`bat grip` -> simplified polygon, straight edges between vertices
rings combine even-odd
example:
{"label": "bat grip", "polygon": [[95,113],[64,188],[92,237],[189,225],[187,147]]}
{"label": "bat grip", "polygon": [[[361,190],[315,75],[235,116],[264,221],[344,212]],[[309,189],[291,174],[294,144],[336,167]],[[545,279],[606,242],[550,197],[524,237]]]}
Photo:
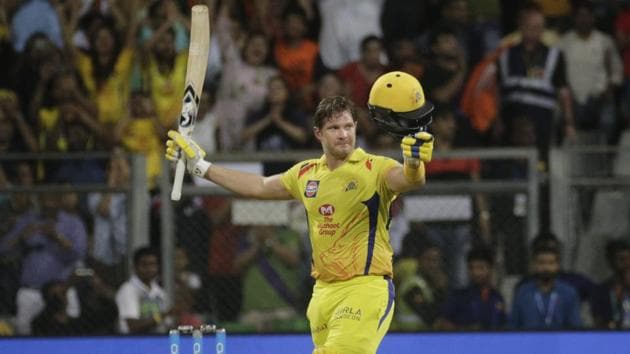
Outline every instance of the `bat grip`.
{"label": "bat grip", "polygon": [[179,201],[181,197],[181,193],[186,166],[182,157],[177,161],[175,175],[173,185],[171,196],[171,200],[175,201]]}

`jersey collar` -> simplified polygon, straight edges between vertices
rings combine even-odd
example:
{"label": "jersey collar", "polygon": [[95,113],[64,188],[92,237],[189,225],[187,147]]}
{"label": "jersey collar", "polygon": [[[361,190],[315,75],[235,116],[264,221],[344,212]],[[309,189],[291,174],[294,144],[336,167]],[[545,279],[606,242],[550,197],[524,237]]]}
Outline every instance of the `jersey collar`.
{"label": "jersey collar", "polygon": [[[347,161],[348,162],[358,162],[363,160],[366,156],[367,155],[365,151],[361,148],[356,148],[351,154]],[[319,160],[318,163],[322,166],[327,166],[326,160],[326,156],[324,153]]]}

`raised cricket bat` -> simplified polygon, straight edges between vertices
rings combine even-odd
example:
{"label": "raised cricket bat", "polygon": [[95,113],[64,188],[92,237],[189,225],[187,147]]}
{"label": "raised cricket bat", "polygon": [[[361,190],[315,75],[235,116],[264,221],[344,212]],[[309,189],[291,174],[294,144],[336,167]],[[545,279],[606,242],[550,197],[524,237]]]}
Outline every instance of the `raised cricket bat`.
{"label": "raised cricket bat", "polygon": [[[194,5],[191,11],[191,23],[190,40],[182,108],[178,126],[178,131],[185,136],[191,136],[196,119],[200,99],[202,92],[208,59],[210,34],[208,8],[204,5]],[[181,156],[176,165],[176,169],[171,196],[172,201],[176,201],[180,200],[183,181],[186,165]]]}

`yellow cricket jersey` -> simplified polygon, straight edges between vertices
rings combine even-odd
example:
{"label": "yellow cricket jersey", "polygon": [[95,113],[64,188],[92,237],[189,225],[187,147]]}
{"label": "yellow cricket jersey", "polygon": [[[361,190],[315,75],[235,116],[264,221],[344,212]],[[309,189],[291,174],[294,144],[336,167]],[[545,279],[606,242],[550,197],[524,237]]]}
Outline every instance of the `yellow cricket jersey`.
{"label": "yellow cricket jersey", "polygon": [[128,99],[131,87],[130,77],[134,61],[134,51],[130,48],[124,48],[119,55],[111,75],[105,82],[98,86],[93,76],[93,65],[90,57],[82,53],[78,53],[75,63],[89,94],[90,99],[96,102],[98,109],[98,120],[102,123],[115,123],[128,114]]}
{"label": "yellow cricket jersey", "polygon": [[392,276],[392,259],[393,253],[389,239],[388,224],[390,213],[390,205],[397,195],[387,187],[385,176],[388,171],[400,163],[390,158],[369,154],[358,147],[344,164],[332,171],[327,167],[325,156],[318,159],[306,160],[295,165],[283,174],[281,178],[284,185],[294,198],[303,202],[307,212],[310,236],[313,254],[311,275],[316,279],[329,282],[349,279],[359,275],[383,275]]}
{"label": "yellow cricket jersey", "polygon": [[188,55],[187,52],[177,55],[173,69],[170,73],[163,74],[159,71],[157,62],[152,58],[149,63],[148,68],[148,80],[150,84],[150,91],[160,121],[164,127],[170,128],[175,127],[181,111],[183,90],[184,90]]}

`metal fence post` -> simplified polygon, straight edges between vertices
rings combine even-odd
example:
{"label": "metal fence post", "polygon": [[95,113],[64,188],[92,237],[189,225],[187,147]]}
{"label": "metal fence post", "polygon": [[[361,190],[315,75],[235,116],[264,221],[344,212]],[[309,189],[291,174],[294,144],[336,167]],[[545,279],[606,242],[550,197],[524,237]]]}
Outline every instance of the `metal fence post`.
{"label": "metal fence post", "polygon": [[167,160],[162,159],[162,171],[160,179],[160,209],[161,245],[161,264],[162,278],[164,289],[172,303],[176,300],[174,298],[175,292],[174,286],[175,282],[174,259],[175,251],[175,221],[172,201],[170,199],[170,192],[171,188],[170,177],[170,165]]}
{"label": "metal fence post", "polygon": [[149,202],[147,186],[146,167],[146,160],[144,156],[139,154],[133,154],[131,157],[131,184],[129,193],[130,199],[130,205],[128,225],[129,234],[128,243],[128,269],[131,273],[133,269],[133,252],[140,247],[149,245]]}
{"label": "metal fence post", "polygon": [[527,160],[528,158],[528,203],[527,238],[528,244],[535,236],[539,228],[539,187],[538,157],[537,150],[533,149],[528,149]]}

